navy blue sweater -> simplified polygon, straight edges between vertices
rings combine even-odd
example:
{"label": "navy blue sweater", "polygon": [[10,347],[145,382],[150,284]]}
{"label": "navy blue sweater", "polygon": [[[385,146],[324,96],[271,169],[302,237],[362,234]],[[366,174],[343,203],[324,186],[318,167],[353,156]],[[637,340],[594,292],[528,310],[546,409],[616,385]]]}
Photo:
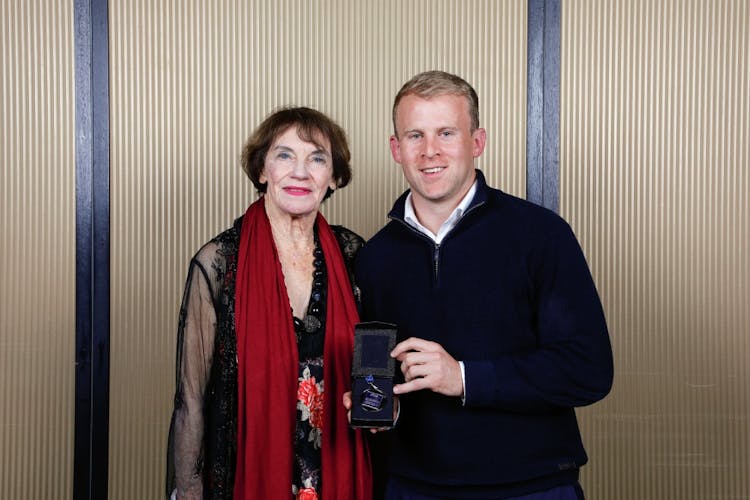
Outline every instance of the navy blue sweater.
{"label": "navy blue sweater", "polygon": [[389,216],[392,220],[363,247],[356,260],[356,277],[362,293],[363,319],[397,323],[400,341],[412,336],[438,342],[457,360],[465,362],[465,406],[460,399],[423,391],[402,396],[400,420],[390,435],[389,472],[425,491],[458,497],[520,495],[577,480],[578,468],[587,461],[573,408],[597,402],[609,392],[613,376],[612,353],[602,307],[582,251],[569,225],[555,213],[487,186],[479,170],[477,193],[458,225],[438,245],[403,221],[406,193],[397,200]]}

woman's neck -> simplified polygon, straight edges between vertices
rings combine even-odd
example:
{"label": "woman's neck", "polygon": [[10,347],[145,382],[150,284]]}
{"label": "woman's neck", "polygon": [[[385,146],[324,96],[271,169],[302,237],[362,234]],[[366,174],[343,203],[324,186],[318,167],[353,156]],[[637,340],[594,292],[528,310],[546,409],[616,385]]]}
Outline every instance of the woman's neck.
{"label": "woman's neck", "polygon": [[265,206],[276,245],[288,248],[309,248],[314,240],[314,226],[317,215],[317,212],[300,216],[294,216],[287,213],[283,212],[276,207],[266,202]]}
{"label": "woman's neck", "polygon": [[314,266],[313,262],[314,238],[314,224],[317,213],[295,217],[281,211],[276,207],[266,202],[266,211],[268,215],[276,248],[279,258],[289,300],[293,315],[300,319],[305,317],[312,287]]}

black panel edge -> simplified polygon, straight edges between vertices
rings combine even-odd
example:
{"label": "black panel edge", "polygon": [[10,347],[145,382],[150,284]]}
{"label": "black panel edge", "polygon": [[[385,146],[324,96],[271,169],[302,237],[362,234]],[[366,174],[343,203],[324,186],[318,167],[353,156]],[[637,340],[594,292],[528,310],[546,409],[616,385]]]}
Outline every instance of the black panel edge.
{"label": "black panel edge", "polygon": [[545,0],[544,31],[544,150],[544,187],[543,206],[559,213],[559,196],[560,184],[559,163],[560,113],[560,0]]}
{"label": "black panel edge", "polygon": [[559,211],[559,125],[560,59],[560,0],[528,0],[527,88],[527,199],[555,211]]}
{"label": "black panel edge", "polygon": [[107,499],[108,490],[109,376],[109,150],[108,11],[107,0],[74,0],[75,34],[76,152],[76,355],[75,398],[74,468],[73,497],[77,499]]}

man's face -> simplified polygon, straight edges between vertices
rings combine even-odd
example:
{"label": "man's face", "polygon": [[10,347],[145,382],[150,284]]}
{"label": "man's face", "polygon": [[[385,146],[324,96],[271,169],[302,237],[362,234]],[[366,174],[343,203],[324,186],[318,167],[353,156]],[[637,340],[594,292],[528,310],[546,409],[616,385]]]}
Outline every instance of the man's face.
{"label": "man's face", "polygon": [[455,95],[442,95],[426,99],[413,95],[406,95],[399,103],[396,112],[396,136],[391,136],[390,145],[393,158],[401,166],[406,179],[412,190],[413,201],[416,210],[444,209],[452,210],[469,190],[475,178],[474,161],[483,151],[486,139],[485,130],[480,128],[472,133],[469,104],[464,97]]}

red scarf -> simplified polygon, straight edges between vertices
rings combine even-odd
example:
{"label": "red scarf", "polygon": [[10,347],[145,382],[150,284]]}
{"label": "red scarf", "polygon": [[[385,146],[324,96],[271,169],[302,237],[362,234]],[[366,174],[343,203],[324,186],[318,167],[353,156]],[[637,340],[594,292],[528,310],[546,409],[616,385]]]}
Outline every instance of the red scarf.
{"label": "red scarf", "polygon": [[[237,268],[235,303],[238,367],[238,384],[237,459],[234,486],[234,499],[288,500],[291,496],[299,361],[288,296],[264,201],[262,197],[249,207],[242,221]],[[351,389],[351,369],[353,345],[353,327],[359,321],[348,276],[337,240],[324,218],[318,213],[316,220],[321,246],[324,253],[328,277],[327,310],[324,346],[324,422],[322,432],[322,500],[368,500],[372,497],[370,464],[361,433],[350,429],[342,403],[342,394]]]}

